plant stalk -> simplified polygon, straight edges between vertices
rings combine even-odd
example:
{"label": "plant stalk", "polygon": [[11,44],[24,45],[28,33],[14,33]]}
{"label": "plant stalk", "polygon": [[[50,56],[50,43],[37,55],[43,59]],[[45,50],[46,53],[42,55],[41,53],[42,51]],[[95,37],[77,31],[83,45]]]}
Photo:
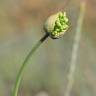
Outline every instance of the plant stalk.
{"label": "plant stalk", "polygon": [[12,96],[18,96],[18,93],[20,85],[22,78],[22,74],[23,76],[24,69],[28,63],[27,63],[29,59],[30,59],[33,54],[45,40],[48,38],[49,34],[46,33],[37,43],[31,50],[27,56],[26,57],[23,63],[22,64],[20,69],[17,75],[15,85],[14,87]]}

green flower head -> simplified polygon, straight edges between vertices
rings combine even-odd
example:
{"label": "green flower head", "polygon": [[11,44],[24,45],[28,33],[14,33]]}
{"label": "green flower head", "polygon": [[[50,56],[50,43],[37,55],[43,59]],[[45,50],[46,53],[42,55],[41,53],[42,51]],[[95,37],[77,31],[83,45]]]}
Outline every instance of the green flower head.
{"label": "green flower head", "polygon": [[63,34],[64,36],[64,34],[67,30],[69,28],[68,21],[69,23],[67,16],[66,17],[66,12],[62,13],[64,12],[59,12],[49,17],[45,23],[44,28],[47,33],[48,33],[51,38],[56,39],[62,36]]}

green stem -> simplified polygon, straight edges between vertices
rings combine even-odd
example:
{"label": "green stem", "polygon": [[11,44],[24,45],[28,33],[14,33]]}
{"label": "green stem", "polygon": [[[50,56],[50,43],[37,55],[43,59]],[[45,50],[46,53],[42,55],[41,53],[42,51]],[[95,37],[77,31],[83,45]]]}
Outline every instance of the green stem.
{"label": "green stem", "polygon": [[28,61],[36,50],[47,38],[49,35],[50,34],[45,34],[37,43],[32,49],[27,56],[24,61],[20,69],[16,79],[15,87],[14,87],[12,96],[17,96],[18,95],[18,91],[20,86],[21,81],[24,69],[28,63],[27,64]]}

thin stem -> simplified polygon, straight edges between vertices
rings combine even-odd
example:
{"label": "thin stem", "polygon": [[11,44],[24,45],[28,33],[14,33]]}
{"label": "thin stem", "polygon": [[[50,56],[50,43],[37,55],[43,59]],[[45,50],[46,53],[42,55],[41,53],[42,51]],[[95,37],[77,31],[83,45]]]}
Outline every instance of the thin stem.
{"label": "thin stem", "polygon": [[37,43],[32,49],[27,56],[22,64],[22,65],[17,76],[15,86],[13,90],[13,92],[12,96],[17,96],[18,95],[18,91],[20,86],[21,81],[24,69],[28,63],[27,63],[29,59],[30,59],[33,54],[42,43],[46,40],[49,35],[50,34],[45,34]]}
{"label": "thin stem", "polygon": [[75,35],[74,40],[72,51],[72,56],[70,64],[71,62],[70,67],[70,69],[68,75],[68,82],[67,87],[65,93],[65,95],[63,96],[70,96],[74,82],[74,77],[76,69],[76,65],[77,61],[78,52],[80,41],[81,34],[83,23],[85,13],[86,3],[85,1],[82,1],[80,5],[80,12],[79,17],[77,23],[76,31]]}

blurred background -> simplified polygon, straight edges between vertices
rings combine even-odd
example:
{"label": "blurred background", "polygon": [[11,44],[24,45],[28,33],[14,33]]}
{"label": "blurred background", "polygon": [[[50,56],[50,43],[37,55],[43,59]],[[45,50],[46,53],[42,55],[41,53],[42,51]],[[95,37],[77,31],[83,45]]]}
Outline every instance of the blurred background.
{"label": "blurred background", "polygon": [[[31,60],[27,63],[29,63],[25,70],[21,86],[20,87],[19,96],[96,96],[96,0],[86,0],[86,3],[85,14],[83,22],[81,35],[79,39],[78,38],[79,42],[75,43],[78,45],[78,49],[75,53],[73,52],[74,48],[74,39],[75,37],[78,19],[80,12],[80,5],[83,0],[0,0],[0,96],[11,96],[12,90],[14,86],[17,74],[21,65],[24,60],[24,59],[28,53],[37,41],[45,34],[43,30],[43,25],[48,16],[55,13],[59,11],[66,11],[71,24],[69,29],[68,31],[64,36],[64,37],[57,40],[53,40],[49,38],[45,41],[35,53]],[[71,75],[71,78],[73,82],[71,87],[69,91],[67,91],[71,93],[68,95],[66,95],[67,85],[68,87],[68,81],[70,84],[71,80],[68,79],[68,74],[70,74],[71,73],[70,68],[71,65],[72,67],[72,61],[74,64],[74,71]],[[72,57],[73,55],[71,54],[75,54],[75,61],[74,63]]]}

